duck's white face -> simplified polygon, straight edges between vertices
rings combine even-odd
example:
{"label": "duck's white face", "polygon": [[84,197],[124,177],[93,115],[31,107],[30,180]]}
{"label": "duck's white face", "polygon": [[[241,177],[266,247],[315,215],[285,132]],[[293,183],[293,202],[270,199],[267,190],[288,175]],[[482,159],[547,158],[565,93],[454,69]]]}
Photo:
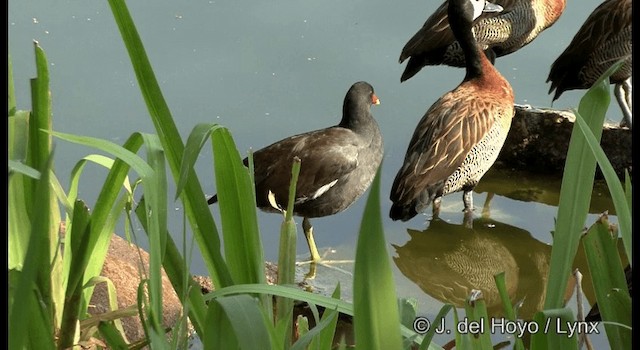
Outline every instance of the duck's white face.
{"label": "duck's white face", "polygon": [[501,6],[487,1],[485,0],[468,0],[472,3],[474,11],[474,15],[473,19],[475,20],[477,18],[484,12],[500,12],[504,9]]}

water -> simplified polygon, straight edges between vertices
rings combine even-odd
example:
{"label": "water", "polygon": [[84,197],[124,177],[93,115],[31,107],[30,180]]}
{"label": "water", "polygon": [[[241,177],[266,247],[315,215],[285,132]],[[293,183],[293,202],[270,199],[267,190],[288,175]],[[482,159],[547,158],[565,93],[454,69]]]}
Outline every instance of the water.
{"label": "water", "polygon": [[[157,2],[140,0],[127,2],[179,131],[185,139],[192,127],[202,122],[217,122],[230,129],[241,152],[256,149],[293,134],[337,124],[345,92],[354,81],[365,80],[373,85],[382,103],[372,108],[386,141],[382,178],[382,212],[386,214],[391,206],[387,198],[393,178],[402,161],[406,146],[417,122],[434,100],[460,83],[465,71],[447,67],[427,67],[406,83],[398,82],[404,66],[396,62],[402,47],[441,2],[412,0],[401,3],[357,0],[241,2],[227,1],[183,1]],[[8,20],[9,44],[19,108],[30,109],[28,79],[35,76],[32,40],[37,40],[49,57],[54,118],[53,127],[56,131],[102,138],[121,144],[134,131],[155,133],[127,55],[107,2],[48,1],[36,0],[27,2],[10,0]],[[542,177],[497,173],[495,181],[482,180],[473,198],[478,206],[485,202],[488,192],[496,193],[491,202],[492,229],[477,224],[487,238],[511,251],[532,245],[547,249],[556,213],[558,180],[542,179],[532,192],[537,198],[518,196],[507,190]],[[551,100],[545,80],[552,63],[600,0],[569,1],[561,19],[524,49],[498,60],[497,67],[512,84],[518,103],[550,108]],[[422,314],[434,314],[440,308],[438,298],[423,290],[411,274],[397,267],[406,259],[404,251],[428,238],[416,231],[435,231],[424,214],[406,223],[384,220],[385,232],[393,258],[399,296],[417,297]],[[362,198],[344,213],[313,220],[318,246],[335,248],[338,256],[352,257],[364,204]],[[81,157],[96,151],[56,140],[55,170],[64,187],[68,184],[70,170]],[[266,259],[277,260],[279,215],[261,213],[259,219]],[[100,168],[89,165],[81,181],[80,196],[92,205],[106,173]],[[461,195],[455,194],[443,199],[442,223],[455,229],[461,224]],[[195,168],[207,193],[216,193],[210,149],[206,146]],[[180,237],[183,213],[180,203],[173,203],[168,229]],[[560,109],[576,107],[583,91],[568,91],[553,106]],[[621,111],[613,101],[607,116],[614,121],[621,120]],[[207,274],[199,257],[194,258],[193,273]],[[300,237],[297,251],[303,255],[307,253],[304,239]],[[450,237],[440,234],[442,244],[453,244]],[[612,208],[608,201],[593,212]],[[523,260],[514,253],[513,264]],[[588,222],[594,222],[596,214],[591,214]],[[214,218],[220,217],[214,205]],[[498,234],[502,227],[509,233]]]}

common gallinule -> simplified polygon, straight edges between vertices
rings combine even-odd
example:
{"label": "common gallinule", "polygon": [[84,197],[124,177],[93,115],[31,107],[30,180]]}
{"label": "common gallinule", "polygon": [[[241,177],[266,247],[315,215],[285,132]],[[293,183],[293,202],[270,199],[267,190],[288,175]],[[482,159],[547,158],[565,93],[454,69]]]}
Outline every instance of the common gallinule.
{"label": "common gallinule", "polygon": [[[371,84],[361,81],[352,85],[344,98],[342,117],[340,123],[334,126],[289,137],[274,143],[253,153],[257,207],[268,212],[277,212],[268,200],[269,192],[273,193],[278,206],[285,208],[287,204],[292,164],[295,156],[301,160],[294,207],[294,214],[303,218],[302,226],[308,243],[312,262],[319,262],[321,258],[314,243],[310,218],[322,217],[335,214],[344,210],[354,203],[368,188],[372,182],[383,157],[383,140],[377,123],[371,113],[371,105],[380,103]],[[217,202],[217,196],[213,196],[207,202],[211,204]],[[248,158],[243,162],[248,165]]]}
{"label": "common gallinule", "polygon": [[462,190],[466,223],[472,216],[472,191],[483,175],[494,163],[509,131],[514,112],[514,98],[512,88],[505,78],[494,67],[477,44],[472,31],[473,21],[480,14],[482,9],[494,5],[483,0],[449,0],[448,17],[451,28],[465,55],[466,74],[462,82],[453,90],[445,94],[430,107],[417,126],[408,147],[403,165],[396,175],[391,191],[390,198],[393,203],[390,212],[391,219],[408,221],[432,203],[434,217],[438,216],[441,196]]}

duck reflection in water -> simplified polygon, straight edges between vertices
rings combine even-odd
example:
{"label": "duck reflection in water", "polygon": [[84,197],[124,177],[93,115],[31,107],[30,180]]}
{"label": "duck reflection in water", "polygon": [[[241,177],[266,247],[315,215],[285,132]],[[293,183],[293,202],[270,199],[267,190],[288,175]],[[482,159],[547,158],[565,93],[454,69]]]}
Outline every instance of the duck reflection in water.
{"label": "duck reflection in water", "polygon": [[[394,246],[397,255],[393,259],[398,268],[404,275],[415,283],[427,294],[444,303],[449,303],[462,308],[472,289],[478,289],[482,291],[490,317],[504,317],[503,310],[494,278],[496,274],[504,272],[507,290],[512,304],[521,303],[518,313],[520,319],[531,319],[536,312],[542,309],[548,274],[551,246],[533,238],[530,233],[520,228],[502,223],[484,216],[473,220],[472,228],[468,228],[464,225],[452,224],[442,220],[432,220],[427,228],[423,231],[408,229],[409,241],[403,246]],[[570,299],[574,286],[571,282],[564,299]]]}

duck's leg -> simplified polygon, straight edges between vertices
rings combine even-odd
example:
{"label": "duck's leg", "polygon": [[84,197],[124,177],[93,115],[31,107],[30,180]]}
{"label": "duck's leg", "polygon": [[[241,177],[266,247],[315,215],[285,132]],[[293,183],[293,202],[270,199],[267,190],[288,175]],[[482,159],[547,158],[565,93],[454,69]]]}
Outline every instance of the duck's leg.
{"label": "duck's leg", "polygon": [[442,197],[436,197],[432,202],[432,220],[435,219],[439,219],[439,215],[441,206]]}
{"label": "duck's leg", "polygon": [[464,206],[463,213],[464,211],[463,223],[466,228],[472,228],[473,218],[473,210],[474,212],[473,204],[472,189],[463,189],[463,200]]}
{"label": "duck's leg", "polygon": [[621,121],[620,126],[625,126],[631,128],[632,124],[632,89],[631,78],[629,78],[621,83],[615,85],[614,89],[614,93],[623,113],[623,120]]}

